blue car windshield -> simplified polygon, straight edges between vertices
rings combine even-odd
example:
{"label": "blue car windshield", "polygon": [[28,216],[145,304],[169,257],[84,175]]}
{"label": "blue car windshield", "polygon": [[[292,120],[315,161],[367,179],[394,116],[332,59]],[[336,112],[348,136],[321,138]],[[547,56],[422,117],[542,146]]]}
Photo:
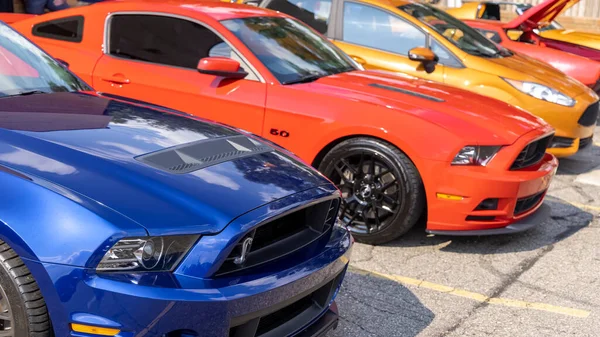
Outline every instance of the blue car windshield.
{"label": "blue car windshield", "polygon": [[36,46],[4,23],[0,23],[0,98],[3,97],[36,93],[67,92],[71,91],[92,90],[85,83],[80,80]]}
{"label": "blue car windshield", "polygon": [[357,70],[356,64],[340,50],[322,36],[296,20],[277,17],[250,17],[251,18],[225,20],[220,22],[229,30],[256,55],[256,56],[282,84],[290,84],[313,81],[321,77],[349,71]]}

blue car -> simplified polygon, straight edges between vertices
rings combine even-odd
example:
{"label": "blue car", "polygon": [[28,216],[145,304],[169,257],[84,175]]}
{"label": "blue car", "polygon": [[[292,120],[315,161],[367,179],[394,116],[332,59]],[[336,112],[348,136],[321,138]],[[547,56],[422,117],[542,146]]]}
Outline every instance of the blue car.
{"label": "blue car", "polygon": [[168,337],[217,336],[242,337],[321,336],[338,325],[337,308],[334,301],[348,265],[352,238],[336,219],[340,201],[339,191],[324,177],[287,152],[248,133],[165,109],[94,93],[91,88],[15,31],[0,23],[0,336],[27,337],[153,336]]}

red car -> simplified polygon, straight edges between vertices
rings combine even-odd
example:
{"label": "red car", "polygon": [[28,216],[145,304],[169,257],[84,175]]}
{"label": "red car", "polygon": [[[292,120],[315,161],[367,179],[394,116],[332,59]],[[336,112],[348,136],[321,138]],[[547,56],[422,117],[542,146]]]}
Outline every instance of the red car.
{"label": "red car", "polygon": [[[559,48],[552,48],[555,44],[558,46],[565,43],[558,41],[546,43],[544,38],[534,33],[540,23],[537,20],[541,17],[539,6],[533,8],[509,23],[504,23],[500,21],[479,19],[477,20],[463,20],[465,23],[479,31],[493,41],[511,50],[545,62],[550,64],[564,73],[578,80],[590,88],[594,88],[598,85],[597,92],[600,92],[600,62],[591,58],[574,54],[570,52],[564,51]],[[518,29],[521,37],[516,40],[510,39]],[[557,15],[561,11],[556,11]],[[555,12],[552,12],[552,18]],[[453,13],[450,9],[448,12]]]}
{"label": "red car", "polygon": [[[523,4],[511,3],[522,8],[517,10],[520,15],[508,23],[500,23],[501,19],[500,5],[507,2],[481,0],[477,2],[469,2],[459,8],[448,9],[447,12],[470,23],[481,23],[486,22],[500,35],[493,38],[501,38],[503,42],[525,43],[531,45],[545,47],[548,52],[553,49],[566,52],[600,62],[600,50],[582,44],[594,45],[596,40],[584,34],[580,35],[572,35],[566,38],[555,34],[549,34],[544,28],[549,25],[563,12],[580,0],[545,0],[537,5],[530,8]],[[473,21],[471,19],[485,19]],[[525,12],[523,8],[529,8]]]}
{"label": "red car", "polygon": [[[427,229],[431,233],[462,235],[482,235],[514,232],[527,229],[543,221],[549,209],[541,204],[557,166],[557,160],[545,151],[553,135],[553,129],[541,119],[503,102],[440,84],[381,72],[365,71],[324,37],[299,21],[283,14],[250,6],[212,1],[105,1],[104,2],[29,18],[13,23],[14,27],[69,65],[71,69],[105,95],[149,102],[232,125],[264,137],[294,152],[305,161],[316,167],[339,186],[345,199],[341,217],[359,241],[375,244],[385,242],[404,234],[426,211]],[[216,175],[205,178],[214,183],[235,188],[226,178]],[[431,58],[430,51],[418,48],[413,51],[414,57]],[[185,131],[164,129],[167,133],[178,132],[178,137],[187,138]]]}

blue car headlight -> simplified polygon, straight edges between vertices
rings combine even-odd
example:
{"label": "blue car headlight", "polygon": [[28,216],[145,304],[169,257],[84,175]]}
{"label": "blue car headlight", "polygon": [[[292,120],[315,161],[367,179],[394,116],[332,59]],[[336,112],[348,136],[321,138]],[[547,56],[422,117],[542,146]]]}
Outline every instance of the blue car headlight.
{"label": "blue car headlight", "polygon": [[172,271],[179,263],[198,239],[200,235],[180,235],[176,236],[138,237],[125,238],[120,240],[107,251],[96,269],[103,272],[114,271]]}

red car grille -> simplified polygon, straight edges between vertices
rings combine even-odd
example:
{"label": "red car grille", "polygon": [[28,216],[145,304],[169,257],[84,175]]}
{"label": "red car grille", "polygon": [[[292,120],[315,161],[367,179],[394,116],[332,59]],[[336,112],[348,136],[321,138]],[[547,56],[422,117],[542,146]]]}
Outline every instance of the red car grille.
{"label": "red car grille", "polygon": [[540,162],[544,156],[545,152],[552,140],[553,136],[554,135],[550,135],[530,143],[520,152],[517,158],[512,165],[510,169],[513,170],[517,170],[529,167],[534,165]]}

